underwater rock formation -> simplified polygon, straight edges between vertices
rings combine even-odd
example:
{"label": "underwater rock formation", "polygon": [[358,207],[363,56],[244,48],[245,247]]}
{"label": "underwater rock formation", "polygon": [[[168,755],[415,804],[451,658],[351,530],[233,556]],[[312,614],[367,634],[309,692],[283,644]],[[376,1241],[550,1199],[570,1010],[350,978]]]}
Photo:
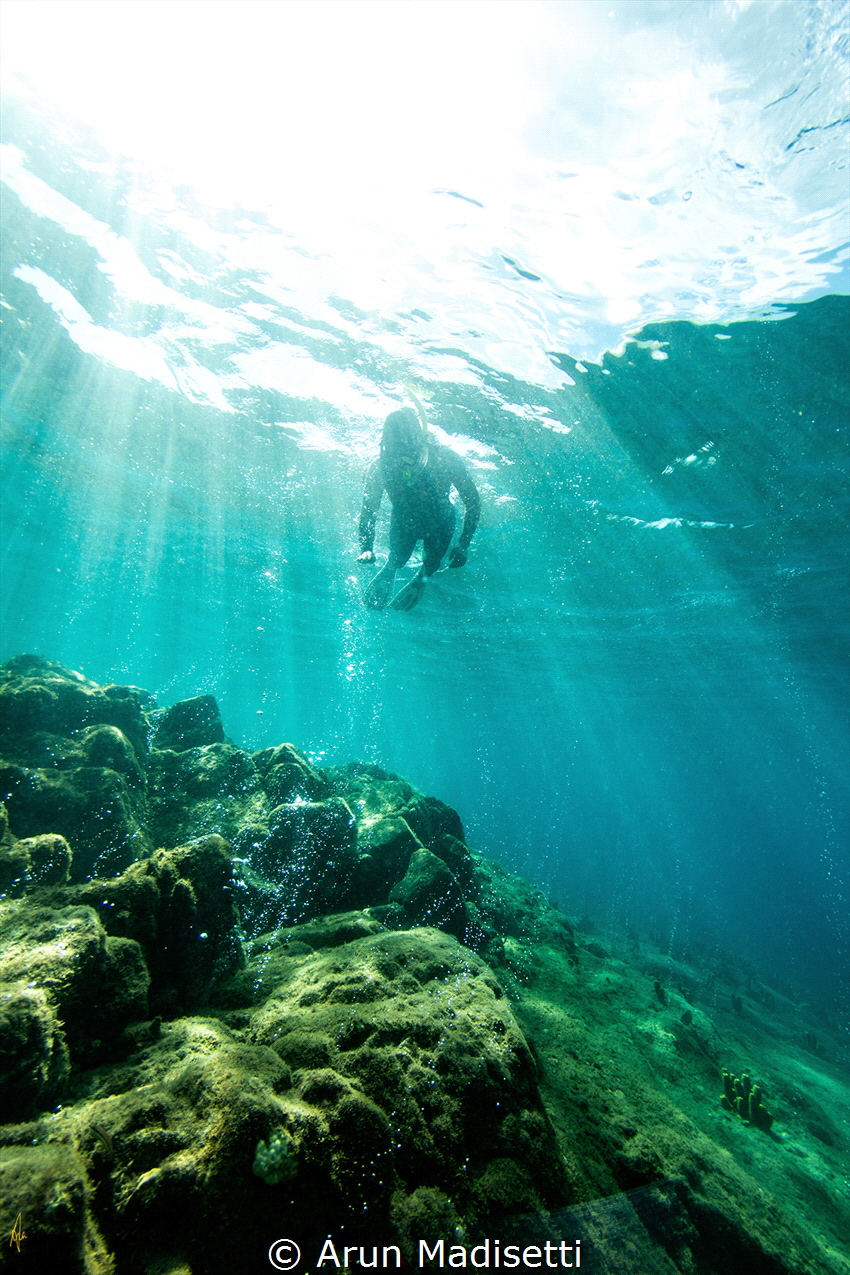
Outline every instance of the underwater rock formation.
{"label": "underwater rock formation", "polygon": [[76,906],[55,907],[33,905],[4,907],[0,911],[0,981],[45,991],[75,1063],[92,1063],[101,1056],[129,1023],[147,1018],[149,977],[140,945],[130,938],[107,936],[92,908]]}
{"label": "underwater rock formation", "polygon": [[180,701],[164,711],[158,716],[152,743],[157,750],[184,751],[190,749],[224,742],[224,730],[217,702],[212,695],[207,694]]}
{"label": "underwater rock formation", "polygon": [[753,1085],[749,1073],[744,1073],[739,1079],[725,1069],[721,1072],[725,1092],[721,1099],[721,1104],[725,1110],[735,1113],[744,1121],[765,1132],[769,1132],[774,1119],[763,1103],[763,1091],[761,1085]]}
{"label": "underwater rock formation", "polygon": [[93,908],[107,933],[139,943],[151,979],[150,998],[152,1012],[170,1017],[206,1003],[213,983],[238,969],[244,961],[238,937],[239,915],[236,900],[237,885],[227,843],[215,834],[171,850],[161,850],[129,867],[120,877],[97,880],[53,894],[54,899],[81,901]]}
{"label": "underwater rock formation", "polygon": [[71,845],[74,878],[81,881],[91,874],[115,872],[153,848],[145,832],[147,742],[150,724],[146,710],[154,705],[150,696],[134,687],[99,686],[53,662],[22,655],[0,668],[0,787],[15,837],[27,838],[46,833],[63,835]]}
{"label": "underwater rock formation", "polygon": [[[19,656],[0,671],[0,844],[0,1222],[10,1235],[20,1213],[25,1235],[15,1269],[93,1275],[207,1274],[268,1268],[267,1250],[276,1235],[296,1235],[308,1265],[331,1234],[344,1246],[397,1245],[406,1265],[416,1264],[419,1242],[471,1245],[487,1236],[542,1244],[568,1234],[594,1250],[597,1270],[697,1274],[850,1272],[755,1201],[759,1190],[705,1134],[692,1133],[699,1152],[683,1147],[667,1091],[688,1068],[695,1084],[717,1085],[710,1022],[658,995],[650,1014],[669,1014],[667,1027],[646,1021],[645,974],[617,964],[608,944],[577,947],[572,925],[534,887],[470,851],[458,813],[386,770],[356,763],[319,769],[288,743],[249,754],[226,739],[215,699],[203,695],[162,710],[138,688],[102,687],[49,661]],[[756,1089],[749,1087],[747,1119],[768,1129]],[[841,1139],[825,1112],[817,1112],[817,1137]],[[622,1068],[631,1049],[645,1050],[632,1072]],[[660,1078],[654,1091],[643,1078],[654,1066]]]}
{"label": "underwater rock formation", "polygon": [[[431,1216],[471,1227],[487,1225],[505,1211],[538,1210],[569,1198],[553,1135],[538,1094],[535,1062],[495,973],[462,939],[482,949],[497,931],[481,907],[481,867],[472,859],[457,812],[377,767],[343,766],[319,772],[289,743],[248,755],[225,738],[215,699],[204,695],[161,711],[136,688],[103,688],[49,661],[23,656],[0,670],[0,777],[7,808],[0,829],[0,1056],[4,1071],[3,1106],[3,1179],[40,1181],[49,1163],[73,1205],[67,1215],[68,1269],[88,1269],[97,1256],[130,1271],[169,1255],[203,1271],[238,1260],[238,1245],[229,1239],[236,1204],[246,1225],[276,1229],[281,1208],[309,1221],[317,1240],[343,1221],[352,1237],[399,1239]],[[29,1255],[54,1260],[55,1226],[26,1190]]]}

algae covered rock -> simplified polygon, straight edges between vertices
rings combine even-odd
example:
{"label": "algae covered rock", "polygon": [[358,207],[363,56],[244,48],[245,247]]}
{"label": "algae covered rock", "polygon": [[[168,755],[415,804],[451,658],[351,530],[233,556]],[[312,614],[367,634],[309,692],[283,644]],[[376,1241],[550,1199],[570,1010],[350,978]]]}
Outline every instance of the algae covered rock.
{"label": "algae covered rock", "polygon": [[[257,1268],[288,1204],[280,1154],[286,1110],[280,1095],[288,1089],[290,1071],[271,1049],[237,1042],[232,1031],[215,1019],[178,1019],[135,1057],[134,1065],[95,1078],[85,1101],[60,1116],[60,1124],[86,1152],[98,1181],[109,1185],[98,1197],[98,1208],[106,1213],[111,1248],[117,1270],[184,1269],[212,1272]],[[258,1157],[267,1181],[253,1173],[261,1143],[266,1148]]]}
{"label": "algae covered rock", "polygon": [[444,836],[450,836],[460,844],[466,843],[462,822],[457,812],[445,803],[434,797],[417,795],[401,812],[404,818],[423,844],[430,847],[435,840]]}
{"label": "algae covered rock", "polygon": [[90,1061],[109,1048],[130,1021],[147,1017],[149,977],[140,946],[134,940],[107,936],[92,908],[77,906],[61,908],[29,907],[22,903],[6,904],[0,912],[0,980],[5,982],[26,981],[27,985],[44,991],[55,1010],[73,1057],[78,1061]]}
{"label": "algae covered rock", "polygon": [[261,935],[249,942],[248,949],[251,956],[265,951],[272,956],[278,953],[288,954],[297,948],[298,954],[308,954],[312,951],[330,947],[337,947],[357,939],[384,932],[387,927],[364,911],[355,910],[345,913],[335,913],[302,922],[294,926],[277,929],[269,934]]}
{"label": "algae covered rock", "polygon": [[48,834],[62,835],[69,843],[73,854],[73,874],[78,881],[96,872],[118,871],[151,848],[146,829],[146,761],[152,697],[135,687],[98,686],[80,674],[34,656],[20,656],[0,667],[0,785],[7,805],[11,829],[19,839]]}
{"label": "algae covered rock", "polygon": [[167,1260],[211,1274],[261,1265],[270,1234],[296,1233],[304,1251],[316,1251],[329,1233],[343,1228],[351,1243],[406,1243],[417,1219],[489,1222],[519,1204],[555,1204],[563,1199],[559,1162],[539,1095],[533,1058],[496,981],[485,964],[439,930],[379,931],[346,939],[350,918],[326,926],[340,940],[317,951],[287,949],[276,966],[263,946],[256,951],[251,972],[262,983],[259,1003],[226,1022],[218,1014],[164,1023],[159,1038],[141,1046],[130,1063],[92,1071],[80,1099],[53,1118],[51,1136],[71,1141],[83,1155],[98,1189],[93,1198],[80,1179],[80,1210],[65,1221],[75,1244],[83,1216],[108,1237],[116,1269],[141,1272]]}
{"label": "algae covered rock", "polygon": [[145,790],[145,772],[137,752],[126,735],[117,726],[100,724],[88,728],[82,732],[79,738],[79,744],[81,755],[89,766],[106,768],[122,775],[131,790]]}
{"label": "algae covered rock", "polygon": [[[320,776],[288,745],[253,756],[269,793],[276,768],[286,765],[298,795],[272,810],[267,822],[248,821],[233,840],[234,852],[243,863],[243,913],[250,927],[268,929],[273,918],[283,927],[343,907],[367,907],[391,925],[434,924],[475,945],[482,934],[467,906],[478,894],[474,862],[464,841],[461,820],[451,808],[435,799],[422,797],[409,783],[376,767],[353,765],[334,768]],[[326,791],[330,786],[335,795],[312,801],[305,794]],[[284,791],[294,791],[288,780]]]}
{"label": "algae covered rock", "polygon": [[70,874],[72,859],[71,847],[65,838],[57,834],[42,834],[35,837],[20,839],[16,844],[16,850],[26,856],[26,864],[25,875],[27,883],[30,887],[43,885],[47,886],[66,883]]}
{"label": "algae covered rock", "polygon": [[332,785],[329,779],[319,773],[291,743],[285,743],[275,747],[262,750],[253,754],[252,759],[261,777],[272,807],[298,800],[320,801],[332,795]]}
{"label": "algae covered rock", "polygon": [[66,884],[70,874],[72,855],[70,846],[65,838],[57,834],[42,834],[34,837],[16,839],[10,836],[0,844],[0,895],[18,896],[39,886]]}
{"label": "algae covered rock", "polygon": [[21,895],[24,891],[29,879],[30,860],[26,851],[13,838],[5,844],[0,845],[0,897]]}
{"label": "algae covered rock", "polygon": [[412,853],[404,878],[390,890],[389,900],[401,904],[411,925],[433,925],[454,933],[465,928],[465,915],[463,894],[457,879],[442,859],[423,847]]}
{"label": "algae covered rock", "polygon": [[20,839],[48,833],[61,835],[69,842],[73,855],[73,874],[79,880],[99,872],[117,871],[148,851],[150,844],[143,826],[144,799],[133,795],[124,776],[107,767],[85,766],[63,769],[38,769],[0,761],[0,787],[4,792],[11,828]]}
{"label": "algae covered rock", "polygon": [[151,980],[150,996],[151,1012],[172,1015],[203,1004],[216,980],[223,979],[241,967],[243,957],[238,935],[239,916],[236,904],[236,885],[227,844],[216,835],[172,850],[161,850],[133,865],[117,878],[93,881],[78,889],[74,896],[94,908],[108,934],[139,943]]}
{"label": "algae covered rock", "polygon": [[387,900],[393,887],[403,879],[413,854],[424,847],[405,820],[401,816],[387,815],[359,821],[358,826],[358,858],[353,885],[353,896],[360,906],[374,904]]}
{"label": "algae covered rock", "polygon": [[[83,1158],[71,1144],[50,1142],[42,1145],[14,1145],[0,1148],[0,1218],[9,1269],[17,1268],[31,1272],[55,1272],[59,1275],[112,1275],[114,1264],[93,1216],[92,1205],[94,1192]],[[8,1240],[18,1215],[26,1238],[22,1240],[20,1253],[12,1252],[10,1259]]]}
{"label": "algae covered rock", "polygon": [[0,1074],[4,1078],[0,1090],[0,1124],[25,1121],[39,1110],[52,1106],[62,1094],[70,1072],[70,1063],[64,1036],[51,1000],[43,989],[28,985],[22,980],[16,983],[0,982]]}
{"label": "algae covered rock", "polygon": [[350,901],[353,905],[373,908],[392,903],[400,909],[399,924],[432,924],[471,941],[468,910],[464,905],[478,898],[474,859],[465,843],[462,823],[456,811],[437,799],[424,796],[403,779],[377,767],[357,764],[331,768],[327,773],[336,793],[343,798],[354,816],[357,830],[357,857],[351,883]]}
{"label": "algae covered rock", "polygon": [[279,806],[271,813],[267,834],[260,830],[236,841],[236,849],[247,855],[251,871],[243,876],[246,887],[245,907],[248,917],[261,917],[268,906],[277,907],[277,923],[284,926],[337,908],[350,898],[351,885],[357,863],[356,826],[351,810],[340,797],[332,797],[320,802],[294,802]]}
{"label": "algae covered rock", "polygon": [[219,707],[213,695],[205,694],[177,702],[158,716],[152,744],[154,748],[181,751],[192,748],[224,742],[224,732]]}
{"label": "algae covered rock", "polygon": [[10,660],[0,668],[0,751],[2,755],[41,765],[39,754],[44,749],[39,736],[44,733],[54,737],[69,737],[96,724],[105,724],[118,728],[129,740],[139,760],[146,754],[150,725],[148,713],[155,701],[147,692],[128,686],[100,686],[55,662],[29,655],[21,655]]}
{"label": "algae covered rock", "polygon": [[342,798],[332,797],[326,801],[289,803],[279,806],[272,812],[268,837],[256,850],[253,856],[254,865],[272,879],[278,879],[286,872],[304,873],[315,880],[316,889],[320,889],[322,868],[333,873],[333,880],[327,881],[327,890],[337,892],[328,895],[329,900],[339,897],[338,891],[346,886],[355,857],[356,827],[352,812]]}
{"label": "algae covered rock", "polygon": [[225,741],[185,747],[179,751],[152,749],[148,767],[149,825],[151,838],[157,845],[171,847],[214,832],[232,840],[244,824],[267,820],[269,811],[268,801],[253,762],[248,754]]}
{"label": "algae covered rock", "polygon": [[475,869],[477,892],[476,915],[484,933],[483,949],[491,959],[501,962],[506,952],[523,950],[532,956],[535,946],[546,945],[563,952],[573,964],[577,961],[577,950],[573,926],[567,918],[549,904],[539,889],[491,860],[479,860]]}
{"label": "algae covered rock", "polygon": [[[287,1127],[299,1148],[299,1163],[325,1171],[342,1195],[359,1195],[364,1207],[387,1209],[394,1192],[396,1212],[401,1199],[427,1186],[437,1187],[454,1206],[484,1223],[506,1209],[563,1201],[564,1186],[552,1135],[539,1098],[534,1058],[489,967],[455,940],[434,928],[369,935],[336,948],[299,957],[284,987],[254,1011],[251,1037],[272,1047],[292,1068],[297,1101],[289,1110]],[[518,1196],[509,1185],[523,1183]]]}

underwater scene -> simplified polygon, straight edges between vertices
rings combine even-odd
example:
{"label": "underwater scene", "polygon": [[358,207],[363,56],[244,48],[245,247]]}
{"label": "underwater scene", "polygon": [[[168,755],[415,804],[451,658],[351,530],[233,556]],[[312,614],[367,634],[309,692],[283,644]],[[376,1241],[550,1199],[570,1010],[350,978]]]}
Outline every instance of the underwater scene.
{"label": "underwater scene", "polygon": [[30,1275],[212,1275],[376,1269],[579,1270],[595,1275],[850,1275],[848,900],[850,881],[850,307],[848,175],[850,12],[844,0],[404,0],[168,1],[4,0],[2,139],[2,454],[0,621],[0,1270]]}

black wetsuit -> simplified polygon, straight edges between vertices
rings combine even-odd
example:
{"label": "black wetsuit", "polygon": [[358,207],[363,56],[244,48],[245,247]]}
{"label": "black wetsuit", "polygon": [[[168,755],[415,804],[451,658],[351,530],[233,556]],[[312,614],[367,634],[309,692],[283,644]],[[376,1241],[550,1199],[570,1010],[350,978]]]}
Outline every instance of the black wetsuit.
{"label": "black wetsuit", "polygon": [[463,524],[457,547],[466,553],[480,516],[480,495],[464,463],[449,449],[428,439],[427,462],[412,473],[378,457],[368,471],[358,531],[361,552],[372,552],[376,518],[383,494],[386,489],[392,504],[388,565],[395,569],[402,567],[409,559],[418,540],[423,540],[424,554],[423,573],[429,577],[436,572],[450,544],[455,524],[454,508],[449,498],[451,487],[456,488],[465,507]]}

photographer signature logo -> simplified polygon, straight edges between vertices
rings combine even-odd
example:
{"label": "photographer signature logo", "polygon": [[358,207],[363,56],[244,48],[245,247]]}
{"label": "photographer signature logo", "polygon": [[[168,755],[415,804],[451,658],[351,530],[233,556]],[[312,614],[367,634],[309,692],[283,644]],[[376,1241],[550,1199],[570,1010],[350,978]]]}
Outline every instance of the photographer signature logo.
{"label": "photographer signature logo", "polygon": [[14,1243],[19,1253],[21,1250],[21,1242],[27,1237],[22,1224],[22,1215],[20,1212],[15,1219],[9,1243],[10,1248]]}

